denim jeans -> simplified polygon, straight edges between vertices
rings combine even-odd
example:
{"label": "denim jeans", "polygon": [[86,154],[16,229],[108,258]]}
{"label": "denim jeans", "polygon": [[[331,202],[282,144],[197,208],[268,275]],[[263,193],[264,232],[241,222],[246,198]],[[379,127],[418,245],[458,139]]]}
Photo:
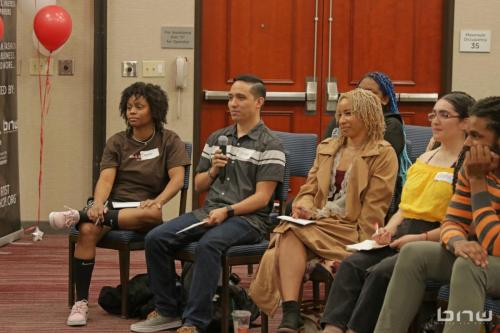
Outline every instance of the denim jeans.
{"label": "denim jeans", "polygon": [[179,312],[178,304],[179,300],[175,298],[175,266],[173,256],[175,252],[194,241],[199,241],[195,251],[195,260],[193,264],[193,275],[186,307],[182,316],[185,324],[194,325],[202,331],[208,326],[212,318],[212,299],[215,294],[221,272],[221,258],[230,246],[258,243],[262,238],[261,233],[242,218],[237,216],[228,219],[222,223],[213,227],[199,226],[177,235],[176,232],[194,223],[199,222],[192,213],[187,213],[163,224],[150,231],[146,237],[145,244],[147,266],[151,289],[155,297],[156,310],[166,316],[177,316]]}

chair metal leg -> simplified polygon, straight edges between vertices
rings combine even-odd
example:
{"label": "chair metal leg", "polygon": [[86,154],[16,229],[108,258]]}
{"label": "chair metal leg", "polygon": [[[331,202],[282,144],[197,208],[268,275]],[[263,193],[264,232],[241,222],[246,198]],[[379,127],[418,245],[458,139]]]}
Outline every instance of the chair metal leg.
{"label": "chair metal leg", "polygon": [[333,282],[333,277],[329,277],[327,281],[326,283],[325,281],[325,305],[328,298],[331,286]]}
{"label": "chair metal leg", "polygon": [[75,299],[75,288],[74,284],[73,267],[73,261],[75,250],[75,243],[70,239],[69,238],[68,255],[68,306],[71,307],[73,306]]}
{"label": "chair metal leg", "polygon": [[128,290],[129,288],[128,283],[129,279],[130,261],[130,250],[120,250],[119,253],[120,278],[120,282],[122,287],[122,291],[121,318],[128,318],[128,307],[129,303],[128,296]]}
{"label": "chair metal leg", "polygon": [[253,266],[254,265],[251,264],[247,265],[247,272],[248,276],[252,276],[253,274]]}
{"label": "chair metal leg", "polygon": [[312,281],[312,283],[313,289],[312,287],[313,295],[313,305],[316,309],[320,307],[320,301],[321,303],[320,296],[320,282],[316,281]]}
{"label": "chair metal leg", "polygon": [[268,333],[268,317],[265,313],[261,311],[261,333]]}
{"label": "chair metal leg", "polygon": [[230,268],[224,255],[222,261],[222,304],[221,333],[229,333],[229,282]]}

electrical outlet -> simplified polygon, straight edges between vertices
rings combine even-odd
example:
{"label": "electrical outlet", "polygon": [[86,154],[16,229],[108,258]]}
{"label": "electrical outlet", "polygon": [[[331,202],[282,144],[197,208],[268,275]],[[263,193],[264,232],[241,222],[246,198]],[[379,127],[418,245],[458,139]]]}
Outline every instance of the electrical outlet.
{"label": "electrical outlet", "polygon": [[122,77],[137,77],[137,61],[123,61],[122,64]]}
{"label": "electrical outlet", "polygon": [[165,75],[165,61],[157,60],[159,61],[153,60],[143,60],[142,63],[142,76],[145,77],[164,77]]}
{"label": "electrical outlet", "polygon": [[73,61],[72,59],[68,59],[64,60],[58,60],[58,74],[62,76],[70,76],[74,74]]}
{"label": "electrical outlet", "polygon": [[[36,58],[32,58],[30,59],[29,68],[29,74],[32,75],[38,75],[39,73],[42,75],[46,75],[47,73],[47,58],[45,58],[41,57],[40,59]],[[49,68],[48,75],[53,75],[54,73],[54,63],[52,60],[49,65]]]}

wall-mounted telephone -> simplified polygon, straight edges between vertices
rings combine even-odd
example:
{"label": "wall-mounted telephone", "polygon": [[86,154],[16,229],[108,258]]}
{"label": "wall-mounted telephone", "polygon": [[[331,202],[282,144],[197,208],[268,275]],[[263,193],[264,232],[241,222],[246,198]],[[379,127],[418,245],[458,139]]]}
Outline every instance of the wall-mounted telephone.
{"label": "wall-mounted telephone", "polygon": [[177,89],[183,89],[187,87],[188,72],[188,68],[187,59],[188,58],[179,56],[177,57],[176,58],[176,78],[175,85]]}

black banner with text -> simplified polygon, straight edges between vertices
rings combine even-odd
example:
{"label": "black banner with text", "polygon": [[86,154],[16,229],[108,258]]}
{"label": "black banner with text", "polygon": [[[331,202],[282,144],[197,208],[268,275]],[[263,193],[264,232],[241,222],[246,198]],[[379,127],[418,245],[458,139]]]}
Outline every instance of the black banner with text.
{"label": "black banner with text", "polygon": [[18,231],[21,229],[20,217],[19,176],[17,109],[17,99],[16,95],[17,89],[16,56],[17,58],[16,45],[16,14],[17,0],[0,0],[0,26],[0,31],[3,35],[0,41],[0,239],[5,236]]}

